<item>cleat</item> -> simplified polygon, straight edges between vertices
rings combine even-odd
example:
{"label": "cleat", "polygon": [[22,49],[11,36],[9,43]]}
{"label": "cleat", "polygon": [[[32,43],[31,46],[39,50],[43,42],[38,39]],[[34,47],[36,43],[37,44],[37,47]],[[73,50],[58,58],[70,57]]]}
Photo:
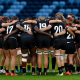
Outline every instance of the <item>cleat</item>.
{"label": "cleat", "polygon": [[11,76],[17,76],[19,74],[13,73],[11,73]]}
{"label": "cleat", "polygon": [[54,70],[53,68],[51,72],[55,72],[55,68]]}
{"label": "cleat", "polygon": [[0,73],[6,73],[6,72],[3,68],[1,71],[0,69]]}
{"label": "cleat", "polygon": [[20,71],[18,69],[14,72],[19,73]]}
{"label": "cleat", "polygon": [[49,70],[48,68],[46,72],[49,72]]}
{"label": "cleat", "polygon": [[68,71],[64,74],[66,75],[70,75],[72,74]]}
{"label": "cleat", "polygon": [[32,72],[33,77],[34,75],[38,75],[34,72]]}
{"label": "cleat", "polygon": [[63,76],[64,74],[63,73],[59,74],[58,72],[57,76]]}
{"label": "cleat", "polygon": [[21,74],[24,75],[26,75],[26,73]]}
{"label": "cleat", "polygon": [[75,71],[76,72],[72,72],[72,74],[79,74],[79,72]]}
{"label": "cleat", "polygon": [[6,71],[5,75],[8,76],[6,75],[11,75],[10,71],[8,74]]}
{"label": "cleat", "polygon": [[30,72],[30,70],[27,70],[27,72]]}
{"label": "cleat", "polygon": [[23,73],[23,69],[21,69],[20,72]]}

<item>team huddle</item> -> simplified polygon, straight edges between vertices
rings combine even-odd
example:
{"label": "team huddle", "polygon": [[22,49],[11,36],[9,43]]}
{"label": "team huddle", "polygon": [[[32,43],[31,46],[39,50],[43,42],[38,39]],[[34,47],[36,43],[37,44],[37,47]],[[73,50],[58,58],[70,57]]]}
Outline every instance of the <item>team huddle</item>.
{"label": "team huddle", "polygon": [[[32,75],[36,75],[36,74],[35,67],[37,63],[37,70],[38,74],[37,75],[42,75],[42,55],[44,59],[43,63],[44,67],[44,71],[43,75],[47,75],[47,72],[49,72],[49,55],[51,52],[52,66],[52,71],[50,72],[55,72],[55,65],[57,62],[57,65],[59,72],[57,75],[59,76],[75,74],[79,74],[80,72],[80,64],[79,66],[80,58],[80,21],[75,19],[75,15],[71,13],[69,15],[68,13],[67,19],[65,19],[62,13],[58,12],[59,13],[56,13],[55,17],[50,17],[52,18],[46,17],[39,17],[38,19],[34,16],[31,18],[26,18],[25,20],[21,19],[20,22],[17,16],[13,16],[11,19],[11,21],[9,17],[4,17],[0,16],[0,59],[3,52],[3,56],[1,60],[1,67],[0,74],[5,73],[5,75],[17,76],[18,74],[16,73],[22,72],[22,75],[26,75],[26,63],[28,67],[27,73],[28,72],[30,72],[30,68],[32,63]],[[18,55],[19,56],[20,72],[18,69]],[[10,63],[10,58],[11,60],[11,72],[9,71]],[[5,71],[3,68],[4,64],[5,66]],[[76,72],[75,69],[75,64],[76,66]],[[64,70],[65,67],[65,72]],[[16,68],[16,72],[15,70]]]}

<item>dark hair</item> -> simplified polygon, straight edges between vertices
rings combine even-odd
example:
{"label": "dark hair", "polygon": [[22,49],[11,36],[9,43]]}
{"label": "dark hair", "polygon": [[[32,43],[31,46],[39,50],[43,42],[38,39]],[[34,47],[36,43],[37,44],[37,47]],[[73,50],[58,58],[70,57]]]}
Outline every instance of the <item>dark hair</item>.
{"label": "dark hair", "polygon": [[12,19],[13,20],[18,20],[18,17],[17,16],[13,16]]}
{"label": "dark hair", "polygon": [[71,14],[67,14],[73,17],[75,20],[75,15],[73,13],[69,13]]}
{"label": "dark hair", "polygon": [[55,20],[55,17],[51,17],[51,18],[48,19],[50,20]]}
{"label": "dark hair", "polygon": [[56,19],[61,20],[63,20],[63,17],[61,15],[58,15],[57,14]]}
{"label": "dark hair", "polygon": [[32,16],[32,20],[34,20],[38,18],[36,16]]}
{"label": "dark hair", "polygon": [[5,18],[4,16],[4,21],[10,20],[10,18],[6,16]]}

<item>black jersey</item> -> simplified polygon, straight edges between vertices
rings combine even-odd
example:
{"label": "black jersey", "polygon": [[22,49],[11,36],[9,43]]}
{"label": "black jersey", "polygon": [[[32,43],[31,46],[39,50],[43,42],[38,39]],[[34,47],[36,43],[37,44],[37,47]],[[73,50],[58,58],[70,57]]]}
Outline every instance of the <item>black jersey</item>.
{"label": "black jersey", "polygon": [[[33,32],[32,26],[30,27],[28,23],[22,23],[21,26],[25,29]],[[21,38],[25,38],[32,37],[34,38],[34,36],[29,34],[28,33],[23,31],[21,35]]]}
{"label": "black jersey", "polygon": [[[80,40],[80,34],[77,34],[77,39]],[[76,29],[80,31],[80,27],[76,27],[78,28]]]}
{"label": "black jersey", "polygon": [[[59,33],[63,31],[64,28],[65,30],[66,25],[65,24],[61,22],[62,23],[55,23],[52,25],[52,29],[51,32],[53,35],[54,36],[54,33]],[[54,37],[54,41],[55,40],[61,40],[65,39],[65,35],[61,35],[57,37]]]}
{"label": "black jersey", "polygon": [[[4,22],[1,20],[0,21],[0,30],[2,28],[1,24]],[[1,37],[0,35],[0,38],[2,38],[2,33],[0,33]]]}
{"label": "black jersey", "polygon": [[[20,24],[19,21],[9,26],[3,28],[5,28],[6,29],[3,34],[3,37],[7,35],[16,29],[17,29],[16,26],[18,24]],[[17,38],[17,33],[16,33],[14,35],[13,33],[10,37],[9,35],[9,38]],[[11,20],[11,22],[12,22],[12,21]],[[4,22],[3,21],[3,23],[4,23]],[[6,23],[6,22],[5,21],[5,23]]]}
{"label": "black jersey", "polygon": [[[46,20],[44,20],[40,20],[42,21],[37,21],[37,25],[39,29],[46,28],[49,24],[49,20],[44,21]],[[50,33],[49,32],[50,30],[48,30],[44,32]]]}

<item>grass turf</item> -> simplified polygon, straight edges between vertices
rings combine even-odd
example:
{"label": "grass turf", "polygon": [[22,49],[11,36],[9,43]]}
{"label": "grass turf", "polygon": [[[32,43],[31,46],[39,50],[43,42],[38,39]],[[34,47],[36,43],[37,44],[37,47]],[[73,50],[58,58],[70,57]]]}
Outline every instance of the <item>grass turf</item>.
{"label": "grass turf", "polygon": [[[47,75],[46,76],[42,75],[41,76],[35,75],[37,76],[32,76],[32,75],[31,71],[29,74],[28,72],[26,76],[21,75],[23,74],[21,73],[19,73],[18,76],[5,76],[5,74],[0,75],[0,80],[80,80],[80,75],[75,75],[67,76],[69,75],[60,76],[56,76],[56,75],[58,72],[57,67],[56,65],[55,70],[56,72],[54,73],[49,73],[51,72],[47,73]],[[50,65],[49,63],[49,70],[50,72],[52,68],[51,64],[52,60],[51,62],[51,57],[50,55],[49,61]],[[43,71],[43,65],[42,67],[42,73]]]}

